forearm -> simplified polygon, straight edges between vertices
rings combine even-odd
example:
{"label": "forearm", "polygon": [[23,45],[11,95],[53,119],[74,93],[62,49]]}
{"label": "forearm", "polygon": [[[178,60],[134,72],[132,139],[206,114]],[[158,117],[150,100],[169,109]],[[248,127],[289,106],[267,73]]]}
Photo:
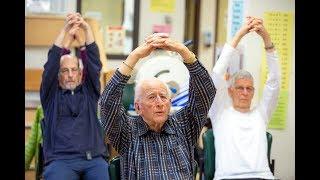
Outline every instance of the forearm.
{"label": "forearm", "polygon": [[195,113],[203,118],[207,117],[207,114],[212,103],[216,92],[216,89],[214,84],[208,72],[207,71],[199,61],[196,62],[192,64],[188,65],[187,66],[187,67],[190,73],[190,77],[189,88],[190,97],[189,102],[191,103],[189,107],[193,107],[197,109],[194,113]]}
{"label": "forearm", "polygon": [[238,31],[234,36],[231,41],[230,44],[233,48],[236,48],[238,45],[243,36],[245,35],[242,31]]}
{"label": "forearm", "polygon": [[128,120],[126,115],[125,110],[122,104],[122,99],[123,89],[126,83],[130,77],[123,75],[117,70],[113,76],[104,90],[99,100],[100,112],[102,125],[110,141],[116,148],[120,148],[120,142],[122,139],[122,137],[128,137],[129,126],[126,125]]}
{"label": "forearm", "polygon": [[102,67],[102,64],[99,57],[99,51],[97,46],[94,42],[88,45],[87,45],[85,49],[84,50],[80,50],[80,58],[82,59],[83,65],[83,77],[82,82],[91,87],[93,87],[89,89],[91,89],[95,91],[93,93],[100,96],[100,88],[101,90],[100,83],[100,75]]}
{"label": "forearm", "polygon": [[91,44],[92,43],[95,41],[93,33],[91,27],[88,25],[84,31],[85,31],[85,41],[87,45]]}
{"label": "forearm", "polygon": [[48,57],[48,61],[45,63],[44,67],[44,71],[43,71],[41,84],[40,93],[41,100],[43,103],[43,100],[47,99],[48,95],[49,95],[51,90],[54,90],[53,86],[57,86],[57,77],[59,72],[60,60],[62,54],[62,50],[60,47],[53,45],[53,47],[49,50]]}
{"label": "forearm", "polygon": [[136,55],[134,53],[130,53],[126,60],[120,65],[119,69],[118,69],[120,73],[127,76],[131,75],[131,73],[136,64],[139,60],[140,58]]}
{"label": "forearm", "polygon": [[279,83],[280,79],[280,71],[279,58],[277,53],[274,47],[273,49],[267,50],[266,55],[267,62],[268,68],[268,75],[267,84],[268,82],[269,81],[274,81],[278,83]]}
{"label": "forearm", "polygon": [[226,43],[223,48],[219,58],[216,62],[215,66],[214,64],[213,72],[217,74],[220,78],[224,79],[223,78],[232,60],[237,59],[240,57],[238,50],[237,50],[231,45],[227,43]]}
{"label": "forearm", "polygon": [[65,29],[63,28],[60,32],[56,39],[55,40],[54,44],[59,47],[62,48],[63,48],[63,43],[64,37],[66,33]]}
{"label": "forearm", "polygon": [[276,53],[277,52],[267,52],[267,58],[268,70],[268,75],[266,83],[263,92],[262,101],[261,103],[264,108],[269,120],[276,106],[278,99],[280,88],[280,70],[278,57]]}
{"label": "forearm", "polygon": [[187,67],[190,73],[189,88],[189,98],[188,103],[186,107],[187,111],[187,116],[181,117],[186,121],[182,123],[188,124],[181,127],[187,127],[186,132],[188,139],[190,143],[195,144],[202,128],[206,122],[208,112],[214,98],[216,90],[214,86],[213,82],[209,75],[209,74],[199,61],[195,61],[197,62],[190,64],[186,64]]}
{"label": "forearm", "polygon": [[189,64],[193,63],[197,60],[195,54],[186,47],[184,46],[178,53],[180,54],[182,58],[185,63]]}

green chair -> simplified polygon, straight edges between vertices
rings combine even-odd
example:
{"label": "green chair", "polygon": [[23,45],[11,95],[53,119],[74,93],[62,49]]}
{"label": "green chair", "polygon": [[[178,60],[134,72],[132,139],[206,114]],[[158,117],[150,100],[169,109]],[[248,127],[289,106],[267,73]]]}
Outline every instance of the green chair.
{"label": "green chair", "polygon": [[113,180],[119,180],[121,179],[120,168],[120,158],[121,157],[117,156],[113,158],[112,158],[109,163],[109,169],[110,179]]}
{"label": "green chair", "polygon": [[[215,149],[213,131],[212,129],[208,129],[203,135],[202,137],[204,149],[204,174],[205,180],[211,180],[214,178],[215,170]],[[271,149],[272,141],[272,135],[268,132],[266,133],[268,144],[268,149],[267,153],[269,165],[271,171],[274,175],[274,159],[270,160]]]}
{"label": "green chair", "polygon": [[130,107],[130,105],[133,106],[134,102],[134,91],[135,83],[131,83],[133,84],[126,84],[123,90],[122,102],[124,106],[127,111],[130,110],[132,110],[133,107]]}

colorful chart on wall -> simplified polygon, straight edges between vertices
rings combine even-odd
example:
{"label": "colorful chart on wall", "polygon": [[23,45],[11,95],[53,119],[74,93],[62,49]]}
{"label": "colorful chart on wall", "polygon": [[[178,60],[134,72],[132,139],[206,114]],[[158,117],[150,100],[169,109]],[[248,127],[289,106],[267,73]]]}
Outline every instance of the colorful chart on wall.
{"label": "colorful chart on wall", "polygon": [[[279,61],[281,72],[281,84],[279,98],[277,106],[275,111],[272,116],[271,120],[269,124],[269,128],[276,129],[284,129],[286,126],[287,115],[288,111],[289,89],[291,72],[292,56],[292,44],[293,22],[293,17],[292,13],[288,12],[275,12],[264,12],[264,24],[270,35],[273,43],[279,56]],[[266,62],[266,56],[264,55],[262,56],[261,69],[260,94],[261,98],[263,88],[267,78],[268,68]]]}

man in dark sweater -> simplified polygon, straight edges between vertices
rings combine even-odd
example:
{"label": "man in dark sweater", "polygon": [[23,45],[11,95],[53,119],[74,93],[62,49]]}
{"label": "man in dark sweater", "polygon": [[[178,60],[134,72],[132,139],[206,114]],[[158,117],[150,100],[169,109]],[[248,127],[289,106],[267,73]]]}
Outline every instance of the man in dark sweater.
{"label": "man in dark sweater", "polygon": [[[44,66],[44,71],[42,75],[42,80],[40,92],[40,96],[45,118],[42,125],[43,131],[43,143],[45,166],[43,177],[47,180],[54,179],[79,179],[80,175],[84,179],[92,179],[96,180],[105,179],[109,179],[108,164],[104,157],[107,150],[104,141],[104,135],[101,124],[97,116],[97,102],[100,95],[100,83],[99,79],[102,66],[99,57],[99,52],[91,29],[87,22],[85,22],[79,13],[69,13],[66,18],[66,24],[62,29],[48,53],[48,60]],[[80,60],[76,57],[70,55],[69,45],[75,40],[80,44]],[[79,33],[80,27],[85,32],[85,39],[82,38]]]}

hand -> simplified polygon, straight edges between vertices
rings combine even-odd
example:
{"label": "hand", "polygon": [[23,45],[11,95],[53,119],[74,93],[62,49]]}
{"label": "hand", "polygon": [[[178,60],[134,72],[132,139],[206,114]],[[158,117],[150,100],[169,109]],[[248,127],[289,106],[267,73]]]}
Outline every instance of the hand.
{"label": "hand", "polygon": [[74,35],[78,32],[79,28],[80,27],[75,26],[74,27],[70,27],[72,28],[66,33],[66,37],[64,45],[64,46],[67,50],[75,39],[76,36]]}
{"label": "hand", "polygon": [[143,44],[139,46],[130,53],[130,55],[134,57],[138,60],[147,56],[151,54],[150,53],[154,50],[156,49],[149,43],[143,43]]}
{"label": "hand", "polygon": [[66,32],[69,32],[70,30],[75,24],[78,20],[79,18],[77,14],[78,13],[68,13],[66,19],[64,29]]}
{"label": "hand", "polygon": [[254,27],[258,25],[261,22],[258,20],[256,20],[256,18],[251,16],[247,16],[245,22],[236,33],[232,39],[231,43],[229,44],[233,47],[236,48],[238,44],[242,38],[244,36],[250,32],[253,32]]}
{"label": "hand", "polygon": [[75,13],[75,21],[74,25],[79,26],[84,30],[87,31],[88,29],[89,28],[90,28],[89,24],[84,20],[80,13]]}
{"label": "hand", "polygon": [[175,41],[169,38],[167,34],[163,33],[156,33],[158,34],[151,35],[151,38],[147,38],[146,42],[150,44],[154,47],[156,48],[160,48],[165,50],[172,51],[176,52],[180,54],[184,60],[189,59],[194,56],[192,52],[190,52],[188,48],[183,44]]}
{"label": "hand", "polygon": [[259,18],[256,18],[254,21],[254,26],[251,31],[255,31],[257,34],[261,36],[264,41],[268,40],[269,38],[270,40],[270,36],[263,24],[263,20]]}
{"label": "hand", "polygon": [[80,46],[84,46],[85,44],[85,39],[83,37],[82,35],[81,37],[80,30],[79,31],[80,27],[76,26],[74,27],[70,30],[70,34],[72,34],[73,38],[77,41]]}
{"label": "hand", "polygon": [[245,20],[245,22],[240,28],[237,32],[236,35],[240,36],[241,37],[242,37],[248,33],[253,31],[252,30],[254,27],[255,23],[257,23],[255,20],[254,22],[255,18],[251,16],[247,16]]}

